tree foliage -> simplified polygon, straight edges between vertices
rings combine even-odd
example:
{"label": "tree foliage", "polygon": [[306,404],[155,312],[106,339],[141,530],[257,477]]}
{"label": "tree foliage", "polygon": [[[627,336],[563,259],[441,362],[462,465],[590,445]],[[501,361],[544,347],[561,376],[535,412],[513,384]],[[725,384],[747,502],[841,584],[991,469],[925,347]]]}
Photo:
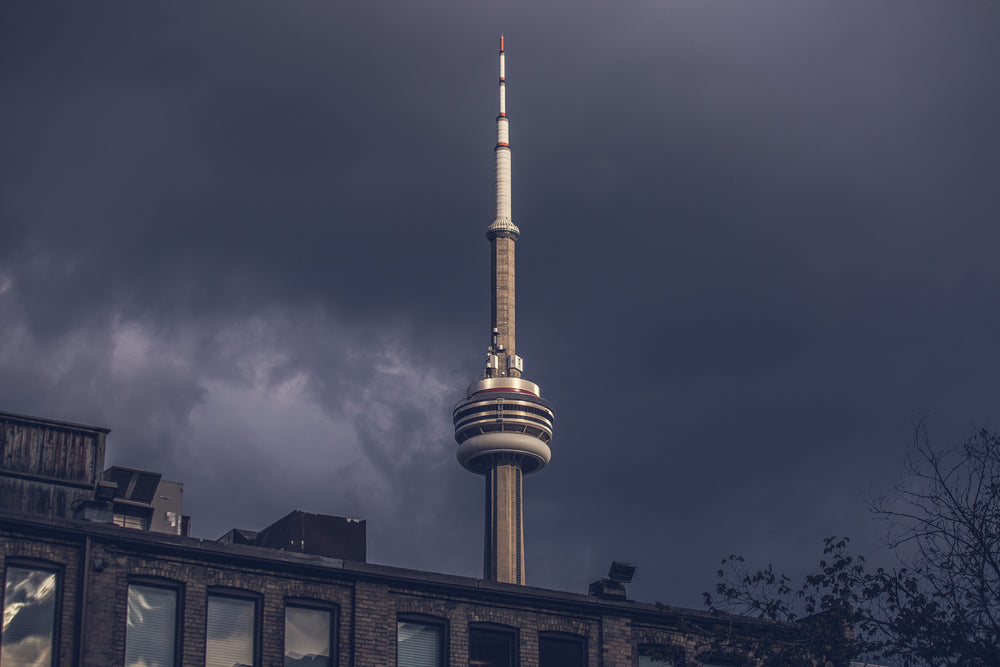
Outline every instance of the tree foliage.
{"label": "tree foliage", "polygon": [[[925,430],[919,426],[908,465],[906,482],[893,488],[891,493],[874,501],[871,509],[888,523],[887,546],[897,554],[899,567],[871,569],[862,556],[852,556],[846,539],[827,538],[820,566],[798,586],[770,566],[753,572],[738,555],[724,559],[715,594],[705,593],[706,603],[713,612],[750,615],[783,628],[794,627],[802,661],[821,656],[833,664],[845,664],[857,656],[902,665],[1000,666],[1000,441],[995,433],[979,429],[957,447],[937,449],[928,442]],[[768,655],[767,645],[756,648],[757,655]]]}

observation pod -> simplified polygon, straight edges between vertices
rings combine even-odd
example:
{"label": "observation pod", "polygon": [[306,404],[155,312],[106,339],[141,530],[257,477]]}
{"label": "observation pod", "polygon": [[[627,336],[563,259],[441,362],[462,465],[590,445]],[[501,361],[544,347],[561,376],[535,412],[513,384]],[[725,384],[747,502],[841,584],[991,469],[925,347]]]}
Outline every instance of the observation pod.
{"label": "observation pod", "polygon": [[457,458],[461,465],[471,472],[484,475],[494,466],[505,463],[515,465],[526,475],[539,470],[550,461],[551,453],[549,446],[553,433],[554,412],[547,400],[541,398],[538,385],[521,378],[501,377],[484,379],[470,385],[467,390],[467,397],[456,405],[453,414],[455,437],[458,443]]}

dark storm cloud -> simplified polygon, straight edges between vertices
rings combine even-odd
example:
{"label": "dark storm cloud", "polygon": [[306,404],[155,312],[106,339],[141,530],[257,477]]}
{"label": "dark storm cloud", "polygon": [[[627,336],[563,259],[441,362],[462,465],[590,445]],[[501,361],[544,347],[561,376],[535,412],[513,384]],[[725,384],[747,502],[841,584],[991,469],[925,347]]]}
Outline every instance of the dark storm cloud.
{"label": "dark storm cloud", "polygon": [[482,233],[493,217],[492,155],[497,32],[507,33],[515,222],[519,223],[519,353],[558,411],[553,464],[525,482],[528,578],[534,584],[582,591],[616,557],[639,562],[634,597],[697,606],[718,558],[734,550],[791,566],[814,557],[822,536],[846,532],[871,545],[862,495],[899,471],[911,421],[925,410],[942,441],[960,437],[970,423],[995,424],[997,241],[1000,93],[995,81],[997,11],[987,4],[746,2],[500,3],[443,1],[426,3],[33,3],[0,8],[0,76],[4,155],[0,176],[0,409],[111,426],[110,461],[158,470],[183,482],[196,533],[211,538],[231,527],[259,528],[293,508],[369,518],[370,554],[378,562],[476,575],[480,563],[481,482],[454,463],[449,416],[488,341],[488,249]]}
{"label": "dark storm cloud", "polygon": [[[624,552],[663,555],[662,563],[689,573],[712,543],[717,554],[759,543],[763,559],[801,549],[829,532],[865,532],[858,513],[860,490],[896,468],[908,423],[922,409],[931,410],[950,433],[961,433],[970,421],[989,421],[995,414],[988,382],[997,362],[991,344],[999,322],[988,305],[998,278],[988,259],[995,228],[997,158],[982,147],[997,143],[981,109],[997,109],[996,88],[988,83],[986,36],[974,17],[933,10],[900,23],[898,13],[847,11],[809,16],[786,6],[770,15],[757,4],[742,18],[730,7],[691,39],[683,63],[619,72],[637,79],[645,97],[624,105],[616,124],[595,126],[575,154],[579,184],[549,204],[549,215],[570,227],[601,237],[584,283],[569,275],[559,287],[577,292],[577,302],[549,316],[547,341],[579,340],[578,348],[593,352],[572,377],[562,368],[545,386],[600,377],[623,399],[594,398],[589,409],[560,413],[561,443],[571,439],[580,421],[599,428],[592,406],[632,407],[602,445],[542,474],[578,479],[588,470],[601,469],[608,490],[623,497],[615,503],[589,494],[578,514],[579,531],[595,516]],[[618,191],[596,215],[587,216],[588,192],[599,186]],[[668,73],[693,61],[698,81]],[[638,527],[622,509],[634,508],[649,521]],[[555,260],[561,265],[575,260],[572,245]],[[580,202],[581,210],[559,212],[566,202]]]}

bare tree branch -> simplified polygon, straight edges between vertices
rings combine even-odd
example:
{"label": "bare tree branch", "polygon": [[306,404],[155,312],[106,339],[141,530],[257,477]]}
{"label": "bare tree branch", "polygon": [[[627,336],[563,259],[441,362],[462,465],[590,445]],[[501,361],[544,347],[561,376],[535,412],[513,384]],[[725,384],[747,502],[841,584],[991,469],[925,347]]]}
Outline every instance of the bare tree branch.
{"label": "bare tree branch", "polygon": [[[1000,439],[985,429],[976,430],[960,446],[938,449],[931,445],[924,422],[918,422],[906,467],[908,479],[871,503],[873,513],[886,521],[886,545],[897,553],[900,567],[869,572],[862,557],[851,557],[846,539],[827,538],[819,569],[796,588],[770,565],[765,570],[751,571],[741,557],[731,556],[724,561],[714,595],[705,594],[706,604],[717,613],[740,613],[798,628],[806,627],[808,619],[825,618],[834,620],[784,637],[799,653],[781,653],[784,658],[823,658],[837,665],[857,656],[886,659],[904,665],[1000,665]],[[779,649],[761,649],[757,638],[757,654],[778,654]],[[843,643],[845,626],[853,632],[852,642]]]}

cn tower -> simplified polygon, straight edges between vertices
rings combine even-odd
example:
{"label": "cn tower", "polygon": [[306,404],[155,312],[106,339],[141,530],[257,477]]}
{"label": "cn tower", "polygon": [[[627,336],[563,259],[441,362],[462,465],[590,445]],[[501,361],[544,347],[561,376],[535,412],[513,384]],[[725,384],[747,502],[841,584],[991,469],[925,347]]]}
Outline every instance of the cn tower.
{"label": "cn tower", "polygon": [[505,76],[504,41],[501,35],[499,58],[499,114],[497,118],[497,142],[495,148],[496,218],[485,232],[491,246],[492,289],[491,293],[492,331],[482,379],[471,384],[466,391],[466,398],[458,403],[453,412],[458,461],[468,470],[485,476],[486,507],[485,522],[484,579],[524,585],[522,476],[541,469],[549,462],[554,414],[549,403],[541,398],[539,386],[522,378],[523,360],[516,352],[515,329],[515,245],[520,233],[511,216],[511,153],[505,104]]}

